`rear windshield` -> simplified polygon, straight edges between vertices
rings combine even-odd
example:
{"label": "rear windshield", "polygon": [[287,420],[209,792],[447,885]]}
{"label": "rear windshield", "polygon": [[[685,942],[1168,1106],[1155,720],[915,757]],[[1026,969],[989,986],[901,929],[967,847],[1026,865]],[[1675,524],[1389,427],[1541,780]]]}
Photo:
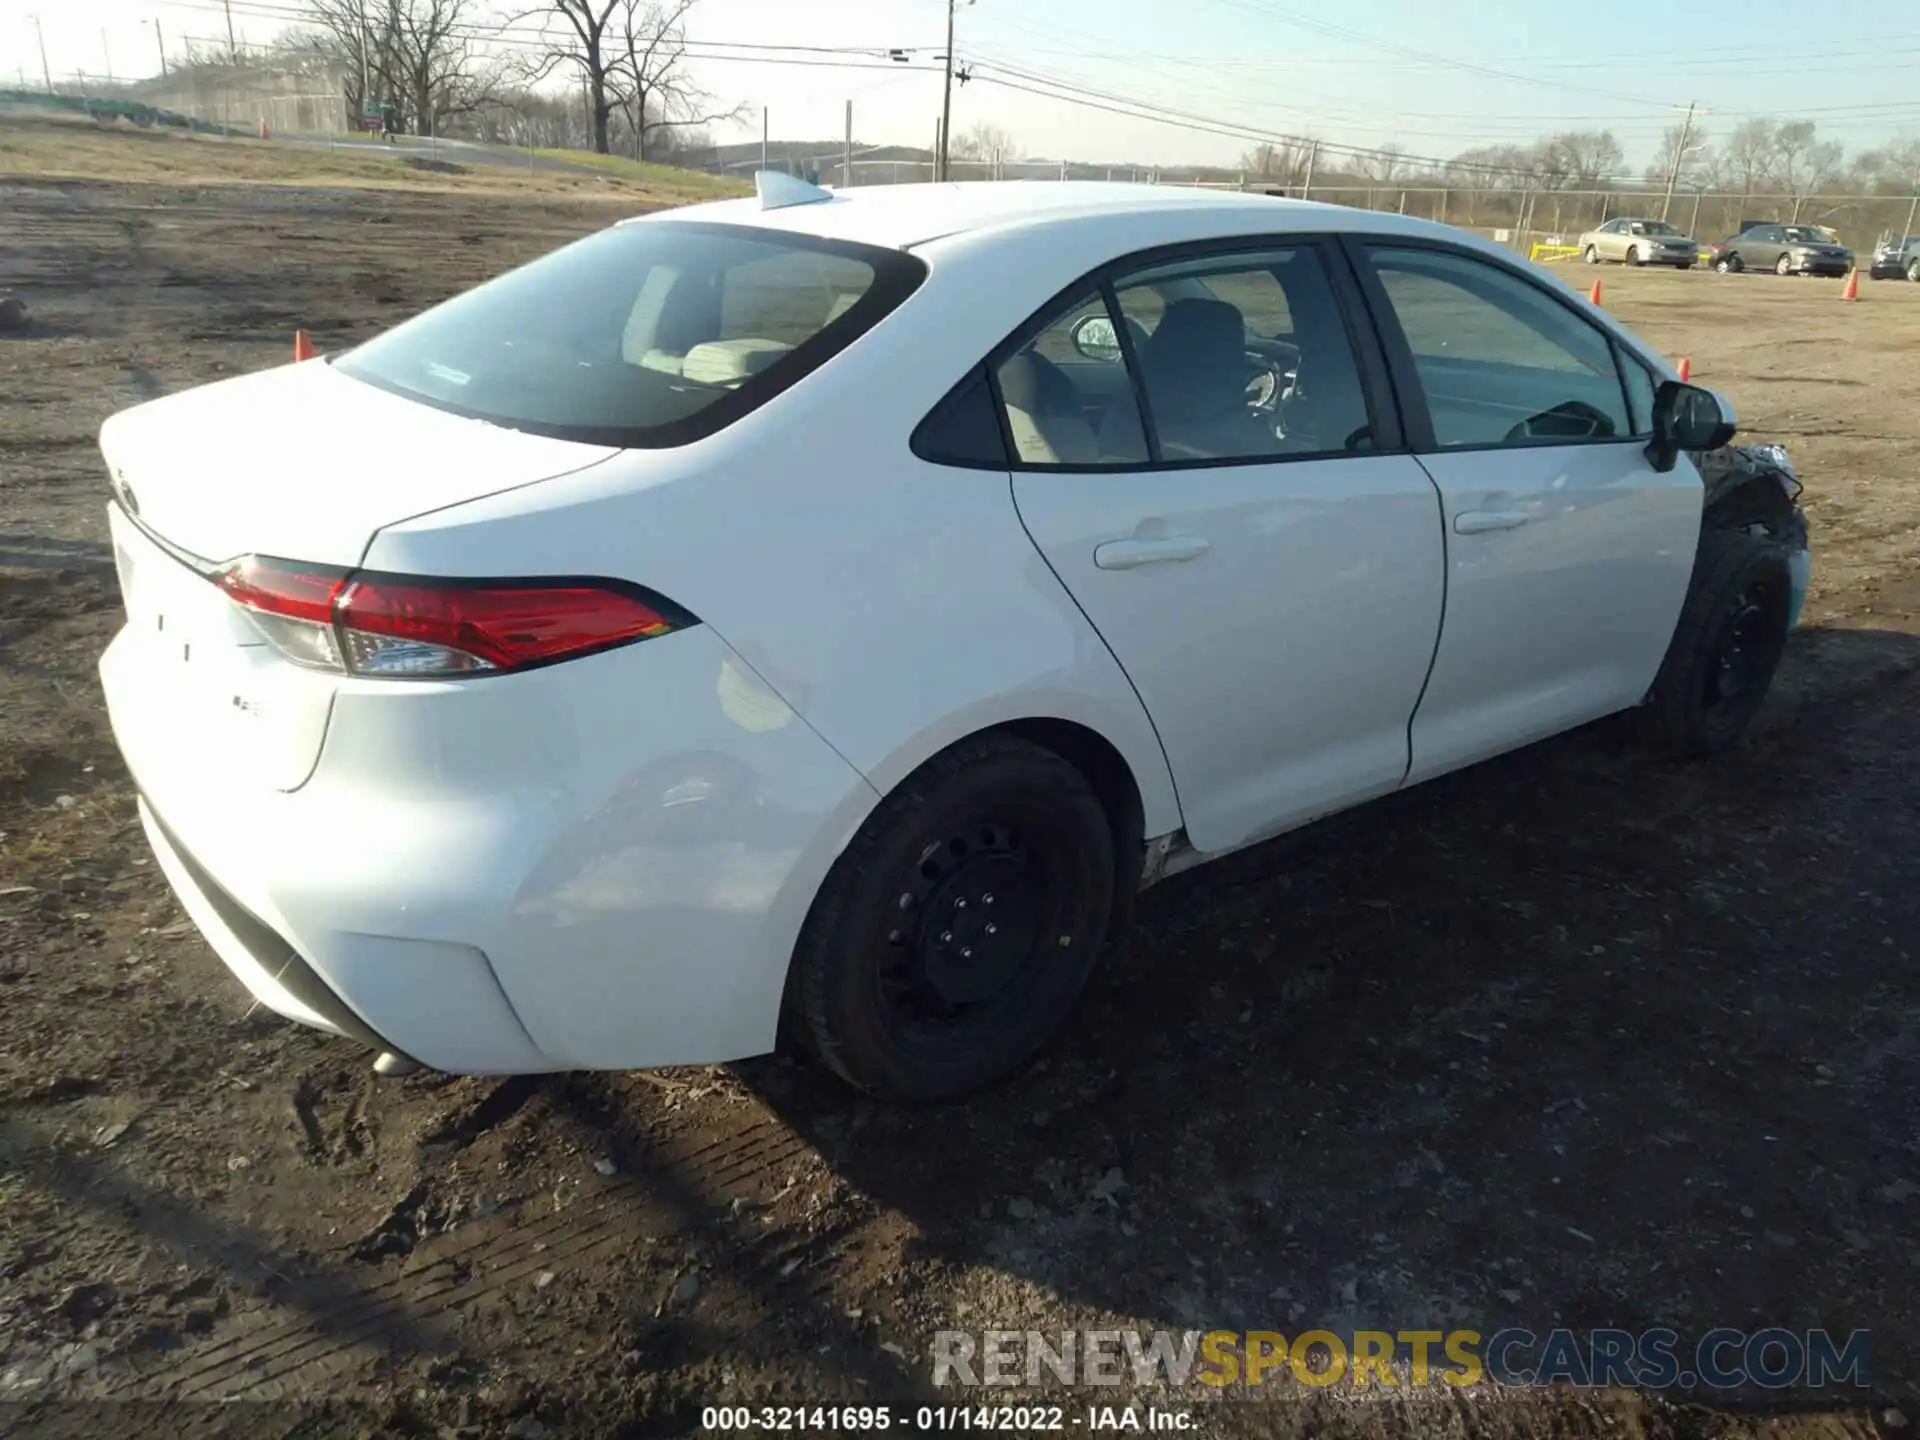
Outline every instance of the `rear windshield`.
{"label": "rear windshield", "polygon": [[447,302],[344,354],[335,364],[342,373],[437,408],[538,434],[627,448],[656,448],[689,443],[738,419],[830,358],[895,308],[925,278],[925,265],[905,253],[759,228],[688,222],[649,222],[618,226],[583,239]]}

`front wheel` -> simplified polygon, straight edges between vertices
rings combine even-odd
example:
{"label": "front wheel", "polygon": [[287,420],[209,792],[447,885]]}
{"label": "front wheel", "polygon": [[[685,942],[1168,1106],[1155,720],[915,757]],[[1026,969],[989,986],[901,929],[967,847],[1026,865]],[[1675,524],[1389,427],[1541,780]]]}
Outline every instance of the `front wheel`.
{"label": "front wheel", "polygon": [[1599,253],[1594,245],[1590,244],[1585,247],[1582,258],[1585,264],[1592,265],[1598,265],[1600,261]]}
{"label": "front wheel", "polygon": [[794,957],[793,998],[802,1039],[829,1068],[857,1087],[888,1100],[922,1104],[954,1098],[1003,1079],[1035,1056],[1075,1004],[1100,951],[1114,908],[1117,876],[1114,838],[1105,809],[1082,772],[1055,753],[1015,737],[995,735],[969,740],[932,759],[881,803],[830,871],[805,926]]}
{"label": "front wheel", "polygon": [[1642,737],[1660,749],[1682,756],[1704,756],[1727,749],[1740,738],[1764,699],[1783,652],[1789,627],[1792,584],[1787,554],[1777,543],[1745,532],[1710,530],[1701,535],[1692,583],[1668,651],[1646,704],[1631,714]]}
{"label": "front wheel", "polygon": [[1644,263],[1640,248],[1636,246],[1629,246],[1625,255],[1625,263],[1631,267],[1638,267]]}
{"label": "front wheel", "polygon": [[1793,271],[1793,264],[1789,256],[1782,255],[1776,263],[1775,270],[1776,274],[1784,277],[1790,275]]}
{"label": "front wheel", "polygon": [[1916,259],[1908,263],[1906,270],[1906,278],[1911,282],[1920,283],[1920,259]]}

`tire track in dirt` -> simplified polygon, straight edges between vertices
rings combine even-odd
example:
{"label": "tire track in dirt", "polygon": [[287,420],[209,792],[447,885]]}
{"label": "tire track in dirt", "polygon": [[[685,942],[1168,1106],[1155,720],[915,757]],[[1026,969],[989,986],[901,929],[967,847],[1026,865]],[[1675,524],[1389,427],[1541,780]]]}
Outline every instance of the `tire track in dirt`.
{"label": "tire track in dirt", "polygon": [[[616,1179],[559,1212],[526,1224],[499,1223],[345,1299],[279,1323],[229,1337],[194,1354],[178,1369],[133,1378],[113,1392],[123,1397],[157,1382],[172,1399],[263,1398],[268,1387],[309,1385],[363,1347],[384,1351],[412,1336],[453,1349],[450,1323],[464,1309],[551,1269],[577,1262],[634,1236],[658,1199],[644,1177]],[[740,1129],[663,1163],[673,1185],[704,1200],[726,1202],[756,1179],[813,1150],[777,1120],[761,1114]],[[795,1250],[819,1250],[819,1237],[807,1237],[783,1252],[777,1247],[793,1238],[777,1231],[756,1239],[752,1248],[777,1252],[764,1263],[784,1260]],[[788,1275],[817,1268],[818,1261],[789,1268]],[[695,1222],[682,1218],[682,1233]]]}

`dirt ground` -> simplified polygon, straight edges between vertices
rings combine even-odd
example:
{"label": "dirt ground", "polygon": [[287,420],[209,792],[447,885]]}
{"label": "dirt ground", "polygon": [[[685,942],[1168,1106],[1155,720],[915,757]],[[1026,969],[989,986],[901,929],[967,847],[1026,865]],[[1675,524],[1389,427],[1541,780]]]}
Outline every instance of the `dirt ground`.
{"label": "dirt ground", "polygon": [[286,360],[295,326],[339,346],[619,213],[575,198],[24,181],[0,186],[0,277],[32,305],[34,328],[0,342],[0,1431],[42,1434],[652,1435],[693,1433],[711,1403],[927,1401],[935,1329],[1581,1327],[1871,1329],[1875,1387],[1778,1399],[1473,1391],[1369,1401],[1335,1389],[1204,1408],[1210,1434],[1865,1436],[1920,1418],[1920,1270],[1913,1241],[1920,1188],[1920,899],[1914,857],[1920,834],[1920,285],[1868,284],[1850,307],[1834,282],[1606,270],[1607,304],[1738,402],[1751,436],[1787,443],[1808,484],[1816,580],[1774,701],[1749,746],[1709,765],[1669,766],[1584,732],[1429,786],[1399,805],[1256,851],[1156,888],[1059,1047],[1028,1075],[964,1106],[913,1114],[871,1105],[787,1060],[648,1075],[378,1081],[362,1051],[250,1010],[149,864],[95,686],[94,661],[119,622],[95,433],[106,414],[145,397]]}

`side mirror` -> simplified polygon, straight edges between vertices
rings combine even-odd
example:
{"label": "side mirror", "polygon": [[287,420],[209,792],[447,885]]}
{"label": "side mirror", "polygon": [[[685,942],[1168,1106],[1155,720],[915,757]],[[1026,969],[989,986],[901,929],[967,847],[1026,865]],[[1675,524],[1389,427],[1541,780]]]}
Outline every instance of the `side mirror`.
{"label": "side mirror", "polygon": [[1078,354],[1087,360],[1105,363],[1115,363],[1122,359],[1122,351],[1112,319],[1104,315],[1089,315],[1076,322],[1071,332],[1071,343]]}
{"label": "side mirror", "polygon": [[1707,452],[1729,444],[1737,432],[1737,419],[1731,404],[1715,392],[1683,382],[1670,380],[1662,382],[1656,391],[1652,419],[1653,438],[1647,450],[1655,469],[1664,473],[1673,469],[1681,452]]}

